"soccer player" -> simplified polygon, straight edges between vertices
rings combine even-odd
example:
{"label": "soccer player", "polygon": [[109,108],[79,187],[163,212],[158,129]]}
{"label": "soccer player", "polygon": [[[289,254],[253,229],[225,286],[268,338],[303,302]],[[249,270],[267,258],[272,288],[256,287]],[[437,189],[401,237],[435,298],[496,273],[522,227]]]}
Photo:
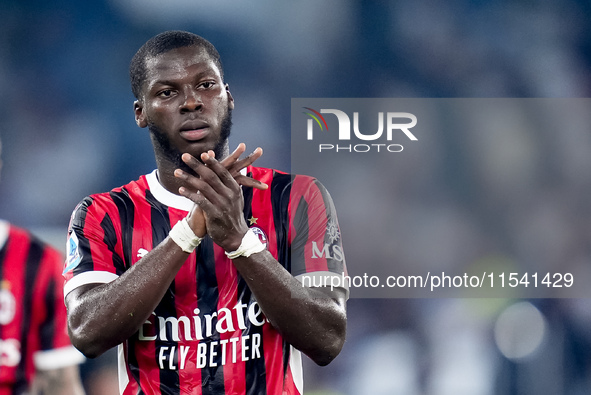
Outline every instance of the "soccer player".
{"label": "soccer player", "polygon": [[339,354],[345,339],[347,288],[304,287],[298,279],[308,275],[325,280],[346,272],[335,209],[328,193],[314,178],[251,166],[263,151],[259,149],[244,159],[238,159],[245,149],[243,143],[230,155],[228,142],[234,100],[224,79],[219,54],[212,44],[191,32],[167,31],[152,38],[140,48],[131,61],[130,70],[136,124],[149,129],[158,169],[120,188],[85,198],[74,211],[70,225],[65,291],[70,335],[75,346],[91,358],[119,344],[120,393],[125,394],[303,394],[300,350],[321,366],[329,363]]}
{"label": "soccer player", "polygon": [[63,256],[55,249],[45,244],[25,230],[0,219],[0,395],[34,393],[61,395],[71,395],[84,393],[79,377],[78,364],[84,361],[84,357],[72,346],[67,334],[66,323],[66,311],[63,299],[63,281],[62,274]]}

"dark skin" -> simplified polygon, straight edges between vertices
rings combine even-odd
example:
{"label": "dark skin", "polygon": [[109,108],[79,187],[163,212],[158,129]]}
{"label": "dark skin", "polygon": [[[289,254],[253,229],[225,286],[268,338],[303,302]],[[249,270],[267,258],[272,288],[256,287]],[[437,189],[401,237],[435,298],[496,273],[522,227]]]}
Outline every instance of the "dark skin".
{"label": "dark skin", "polygon": [[[182,170],[155,147],[160,182],[169,191],[186,197],[196,203],[188,216],[189,225],[197,236],[209,235],[214,242],[228,252],[236,250],[248,228],[243,215],[243,199],[241,185],[265,188],[266,186],[239,174],[240,169],[255,161],[263,152],[259,149],[246,159],[238,160],[244,149],[243,145],[229,157],[227,141],[224,141],[223,160],[218,161],[212,151],[220,140],[222,119],[235,104],[227,84],[223,84],[219,70],[204,51],[196,47],[185,47],[169,51],[148,60],[148,76],[141,98],[134,105],[136,121],[139,127],[155,125],[178,151],[183,153],[182,160],[195,174]],[[153,312],[188,256],[171,238],[167,238],[116,280],[107,284],[91,284],[77,288],[66,296],[70,335],[75,346],[88,356],[94,357],[131,337]],[[247,257],[237,257],[233,263],[255,296],[266,317],[287,342],[303,352],[320,365],[326,365],[339,354],[345,339],[346,321],[345,295],[342,289],[305,288],[275,260],[268,250]]]}

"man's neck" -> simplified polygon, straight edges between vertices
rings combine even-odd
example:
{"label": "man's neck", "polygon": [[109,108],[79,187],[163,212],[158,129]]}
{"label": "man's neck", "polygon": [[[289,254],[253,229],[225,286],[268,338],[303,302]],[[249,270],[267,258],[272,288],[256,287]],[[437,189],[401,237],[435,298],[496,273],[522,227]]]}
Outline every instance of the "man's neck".
{"label": "man's neck", "polygon": [[[179,195],[179,189],[183,183],[181,180],[174,176],[174,171],[179,167],[177,163],[174,163],[170,160],[162,155],[156,155],[156,161],[158,172],[158,180],[163,187],[172,193]],[[227,141],[218,151],[221,153],[221,158],[216,157],[217,160],[221,161],[229,155],[229,145]],[[184,171],[188,171],[188,169],[183,169]]]}
{"label": "man's neck", "polygon": [[158,169],[157,174],[159,183],[167,190],[172,193],[179,195],[179,188],[181,185],[181,180],[174,176],[174,170],[178,167],[168,161],[156,159]]}

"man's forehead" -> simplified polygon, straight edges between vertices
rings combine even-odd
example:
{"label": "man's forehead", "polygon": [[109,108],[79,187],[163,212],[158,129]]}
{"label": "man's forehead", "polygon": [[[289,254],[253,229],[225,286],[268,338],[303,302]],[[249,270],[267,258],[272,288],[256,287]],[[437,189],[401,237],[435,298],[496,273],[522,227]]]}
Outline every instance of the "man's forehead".
{"label": "man's forehead", "polygon": [[159,78],[163,75],[184,74],[192,70],[201,70],[212,69],[219,75],[219,70],[211,57],[204,48],[195,46],[184,47],[176,48],[160,54],[146,58],[145,63],[148,79]]}

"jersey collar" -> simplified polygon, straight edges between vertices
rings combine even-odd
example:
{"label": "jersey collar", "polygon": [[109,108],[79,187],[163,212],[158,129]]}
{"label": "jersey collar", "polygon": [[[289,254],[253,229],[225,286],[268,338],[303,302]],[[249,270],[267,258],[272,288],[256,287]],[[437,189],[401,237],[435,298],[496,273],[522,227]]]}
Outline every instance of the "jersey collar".
{"label": "jersey collar", "polygon": [[189,199],[179,195],[174,194],[163,187],[158,181],[157,169],[146,175],[146,179],[150,190],[153,196],[161,203],[167,206],[181,210],[186,211],[190,211],[192,208],[194,203]]}
{"label": "jersey collar", "polygon": [[[161,203],[167,206],[185,211],[190,211],[192,208],[194,203],[189,199],[179,195],[174,194],[163,187],[159,181],[158,176],[158,170],[156,169],[145,176],[150,190],[153,196]],[[243,176],[247,174],[246,168],[242,168],[240,172]]]}

